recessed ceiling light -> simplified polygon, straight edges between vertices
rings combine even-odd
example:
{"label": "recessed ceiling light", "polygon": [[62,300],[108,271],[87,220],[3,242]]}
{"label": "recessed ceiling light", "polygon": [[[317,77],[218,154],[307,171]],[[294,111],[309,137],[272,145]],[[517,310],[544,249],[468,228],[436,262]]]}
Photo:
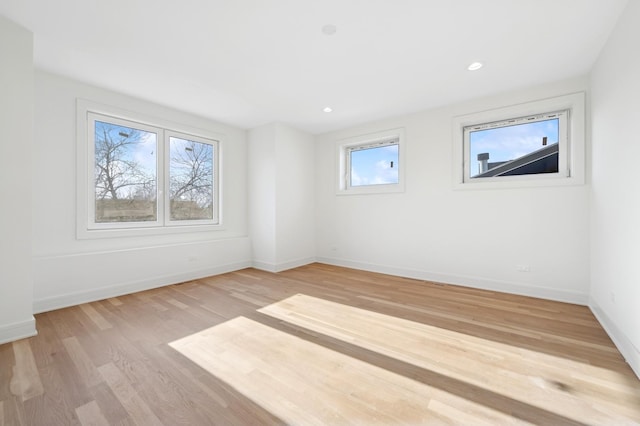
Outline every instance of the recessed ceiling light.
{"label": "recessed ceiling light", "polygon": [[333,111],[331,107],[326,107],[322,110],[326,113],[332,112]]}
{"label": "recessed ceiling light", "polygon": [[326,35],[333,35],[336,33],[337,29],[338,28],[334,25],[329,24],[322,26],[322,33]]}
{"label": "recessed ceiling light", "polygon": [[468,66],[468,70],[473,71],[478,70],[483,67],[483,64],[479,62],[473,62]]}

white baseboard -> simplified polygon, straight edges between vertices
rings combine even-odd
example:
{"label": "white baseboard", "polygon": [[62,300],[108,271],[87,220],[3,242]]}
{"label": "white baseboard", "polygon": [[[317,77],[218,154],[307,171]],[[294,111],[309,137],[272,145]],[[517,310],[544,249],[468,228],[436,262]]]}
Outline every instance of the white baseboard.
{"label": "white baseboard", "polygon": [[252,262],[252,266],[257,269],[265,271],[270,272],[276,273],[306,265],[316,262],[316,257],[309,257],[307,258],[299,259],[291,261],[284,262],[276,264],[268,262],[256,261],[255,260]]}
{"label": "white baseboard", "polygon": [[243,261],[214,267],[190,271],[178,274],[152,277],[144,280],[133,281],[112,286],[105,287],[79,292],[70,293],[58,296],[34,300],[34,313],[39,313],[90,302],[165,286],[206,277],[244,269],[252,266],[251,261]]}
{"label": "white baseboard", "polygon": [[254,260],[253,262],[252,260],[252,267],[263,271],[272,272],[277,272],[275,264],[270,262],[258,261]]}
{"label": "white baseboard", "polygon": [[37,334],[35,319],[33,316],[30,319],[16,323],[4,325],[0,327],[0,344],[15,341],[17,340],[34,336]]}
{"label": "white baseboard", "polygon": [[462,286],[539,298],[575,304],[588,305],[588,296],[581,293],[536,286],[517,284],[477,277],[441,273],[382,265],[371,263],[324,257],[317,257],[316,262],[386,274],[415,279]]}
{"label": "white baseboard", "polygon": [[640,351],[625,334],[617,326],[599,305],[591,298],[589,301],[589,307],[597,319],[605,330],[636,375],[640,379]]}

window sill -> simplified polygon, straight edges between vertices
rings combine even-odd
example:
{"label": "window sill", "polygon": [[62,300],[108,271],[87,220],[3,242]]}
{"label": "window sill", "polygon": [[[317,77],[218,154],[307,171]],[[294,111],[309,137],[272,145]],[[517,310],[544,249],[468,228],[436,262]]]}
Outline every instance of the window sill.
{"label": "window sill", "polygon": [[583,185],[585,180],[577,177],[562,177],[556,174],[551,175],[520,176],[508,177],[501,177],[491,181],[487,181],[486,178],[480,181],[458,182],[454,184],[454,190],[483,190],[506,189],[531,188],[540,187],[561,187]]}
{"label": "window sill", "polygon": [[141,237],[163,235],[167,235],[182,234],[198,232],[217,232],[226,230],[223,225],[195,225],[163,226],[140,228],[136,228],[86,229],[77,229],[77,240],[83,240],[130,237]]}
{"label": "window sill", "polygon": [[380,194],[401,193],[405,192],[404,184],[398,183],[399,184],[383,185],[373,185],[369,186],[353,187],[346,189],[337,190],[336,194],[341,196],[348,195],[367,195]]}

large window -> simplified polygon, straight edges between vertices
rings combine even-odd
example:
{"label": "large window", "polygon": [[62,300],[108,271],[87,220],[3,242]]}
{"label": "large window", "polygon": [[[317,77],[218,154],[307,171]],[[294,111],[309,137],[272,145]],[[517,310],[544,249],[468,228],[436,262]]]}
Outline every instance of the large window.
{"label": "large window", "polygon": [[388,131],[355,137],[340,141],[337,148],[338,154],[338,194],[354,194],[400,192],[404,190],[404,133],[403,129],[394,129]]}
{"label": "large window", "polygon": [[190,229],[196,226],[219,226],[219,139],[174,130],[149,121],[124,118],[119,114],[92,111],[90,105],[79,102],[78,119],[83,121],[79,128],[78,137],[80,173],[78,234],[80,238],[123,235],[142,232],[153,233]]}
{"label": "large window", "polygon": [[550,186],[580,184],[584,182],[585,111],[583,93],[573,94],[496,109],[454,118],[454,156],[453,161],[455,185],[458,189],[488,188],[512,188],[530,186]]}

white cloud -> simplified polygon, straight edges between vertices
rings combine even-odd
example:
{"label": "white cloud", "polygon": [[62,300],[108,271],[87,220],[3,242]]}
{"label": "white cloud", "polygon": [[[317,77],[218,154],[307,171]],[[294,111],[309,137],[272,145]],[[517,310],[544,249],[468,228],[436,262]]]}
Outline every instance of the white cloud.
{"label": "white cloud", "polygon": [[352,169],[351,172],[351,186],[358,186],[365,185],[369,184],[367,179],[359,176],[357,172],[356,171]]}
{"label": "white cloud", "polygon": [[397,165],[392,168],[390,162],[385,160],[381,160],[375,163],[375,175],[372,182],[374,184],[383,184],[398,183],[398,172]]}

